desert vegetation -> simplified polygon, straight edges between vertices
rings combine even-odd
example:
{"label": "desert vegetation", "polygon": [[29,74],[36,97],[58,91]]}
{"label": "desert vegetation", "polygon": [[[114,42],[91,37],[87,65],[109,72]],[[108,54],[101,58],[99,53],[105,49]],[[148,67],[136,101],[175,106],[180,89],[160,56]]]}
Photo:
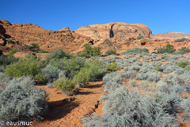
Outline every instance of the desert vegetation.
{"label": "desert vegetation", "polygon": [[174,40],[174,42],[185,42],[183,41],[188,40],[188,38],[182,38]]}
{"label": "desert vegetation", "polygon": [[[34,55],[29,55],[24,58],[17,59],[13,57],[14,51],[13,49],[9,55],[0,55],[0,86],[7,86],[5,87],[0,87],[0,97],[2,98],[0,101],[0,119],[7,121],[16,121],[21,120],[25,121],[32,120],[43,120],[48,110],[47,95],[45,91],[34,86],[38,84],[47,84],[47,88],[56,88],[64,92],[68,96],[72,96],[76,94],[75,89],[79,90],[88,86],[91,81],[103,80],[103,86],[108,93],[100,98],[100,103],[104,103],[103,114],[86,114],[81,119],[84,127],[98,126],[111,126],[115,127],[119,126],[137,126],[144,127],[149,126],[153,127],[178,126],[180,125],[179,120],[187,121],[190,116],[190,100],[188,97],[184,97],[183,95],[190,92],[190,86],[189,73],[190,68],[189,61],[190,56],[185,57],[181,55],[190,51],[184,47],[175,53],[173,45],[167,44],[165,48],[158,49],[158,54],[150,54],[147,49],[143,49],[137,48],[126,51],[123,57],[115,56],[116,52],[115,50],[108,50],[106,55],[114,55],[110,57],[101,56],[101,47],[95,47],[93,48],[87,43],[82,53],[77,56],[66,53],[61,49],[57,49],[49,53],[44,60]],[[180,115],[183,111],[186,115]],[[169,53],[173,53],[171,56]]]}

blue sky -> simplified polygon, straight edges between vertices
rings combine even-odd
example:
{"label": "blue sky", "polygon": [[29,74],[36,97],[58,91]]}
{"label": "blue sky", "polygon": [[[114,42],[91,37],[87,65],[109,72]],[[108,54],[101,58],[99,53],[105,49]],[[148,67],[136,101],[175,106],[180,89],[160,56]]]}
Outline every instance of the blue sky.
{"label": "blue sky", "polygon": [[21,23],[19,24],[28,23],[36,24],[45,29],[52,30],[58,30],[64,27],[68,27],[72,30],[75,30],[82,26],[85,26],[93,24],[103,24],[111,22],[118,22],[135,23],[139,23],[147,25],[151,29],[153,34],[168,32],[177,32],[190,33],[190,0],[0,0],[1,5],[0,10],[0,20],[7,20],[12,23]]}

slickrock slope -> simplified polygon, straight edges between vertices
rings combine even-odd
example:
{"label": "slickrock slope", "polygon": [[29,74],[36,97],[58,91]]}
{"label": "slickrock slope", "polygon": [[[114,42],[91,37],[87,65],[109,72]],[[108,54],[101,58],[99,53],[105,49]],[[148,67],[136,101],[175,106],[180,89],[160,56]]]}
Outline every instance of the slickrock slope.
{"label": "slickrock slope", "polygon": [[9,38],[20,41],[19,42],[19,44],[23,45],[27,45],[31,46],[32,43],[35,43],[39,45],[41,50],[50,51],[51,51],[57,48],[61,48],[66,52],[71,52],[75,50],[83,43],[92,40],[88,37],[82,36],[77,34],[74,32],[69,30],[69,28],[64,28],[58,31],[48,30],[41,28],[37,25],[28,23],[22,24],[11,23],[7,21],[3,20],[0,20],[0,26],[0,30],[2,30],[0,33],[3,33],[3,30],[1,28],[2,26],[6,31],[6,38]]}

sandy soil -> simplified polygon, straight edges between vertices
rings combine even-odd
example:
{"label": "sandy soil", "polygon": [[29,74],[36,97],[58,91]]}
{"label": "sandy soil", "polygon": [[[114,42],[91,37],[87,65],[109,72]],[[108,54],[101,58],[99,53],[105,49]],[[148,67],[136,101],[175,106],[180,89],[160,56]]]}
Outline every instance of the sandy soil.
{"label": "sandy soil", "polygon": [[104,82],[102,81],[97,81],[95,82],[90,82],[88,86],[86,88],[82,88],[80,89],[80,93],[71,97],[75,97],[75,100],[72,101],[68,103],[62,104],[62,100],[69,97],[59,90],[58,90],[55,88],[48,88],[45,86],[38,86],[38,87],[43,89],[46,90],[47,93],[49,93],[49,97],[48,104],[52,107],[49,111],[47,115],[46,120],[40,122],[36,122],[32,125],[35,127],[81,127],[83,126],[80,121],[80,118],[86,114],[88,113],[92,113],[93,111],[97,111],[98,114],[101,114],[102,112],[101,110],[103,106],[103,104],[99,105],[97,109],[95,109],[95,105],[99,99],[104,93],[104,89],[102,83]]}

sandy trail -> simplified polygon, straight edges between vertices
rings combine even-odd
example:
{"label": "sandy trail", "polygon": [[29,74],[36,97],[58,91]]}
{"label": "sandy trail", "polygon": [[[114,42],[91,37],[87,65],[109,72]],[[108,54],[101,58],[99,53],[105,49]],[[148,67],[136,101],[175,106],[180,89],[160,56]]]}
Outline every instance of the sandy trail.
{"label": "sandy trail", "polygon": [[[59,106],[55,106],[55,105],[59,105],[62,100],[69,97],[64,94],[64,93],[60,91],[55,88],[48,88],[45,86],[38,86],[38,87],[43,89],[46,90],[47,93],[49,93],[49,99],[48,101],[50,105],[54,104],[54,107],[50,108],[47,115],[46,120],[39,122],[35,122],[33,125],[33,126],[38,127],[81,127],[83,126],[80,121],[80,118],[86,114],[90,112],[94,109],[95,109],[95,105],[99,99],[104,93],[104,89],[102,83],[104,82],[102,81],[98,81],[94,82],[90,82],[88,87],[80,89],[80,93],[72,97],[76,97],[74,98],[76,99],[68,103],[63,104]],[[100,105],[98,109],[97,107],[97,113],[101,114],[102,113],[101,108],[104,106]]]}

